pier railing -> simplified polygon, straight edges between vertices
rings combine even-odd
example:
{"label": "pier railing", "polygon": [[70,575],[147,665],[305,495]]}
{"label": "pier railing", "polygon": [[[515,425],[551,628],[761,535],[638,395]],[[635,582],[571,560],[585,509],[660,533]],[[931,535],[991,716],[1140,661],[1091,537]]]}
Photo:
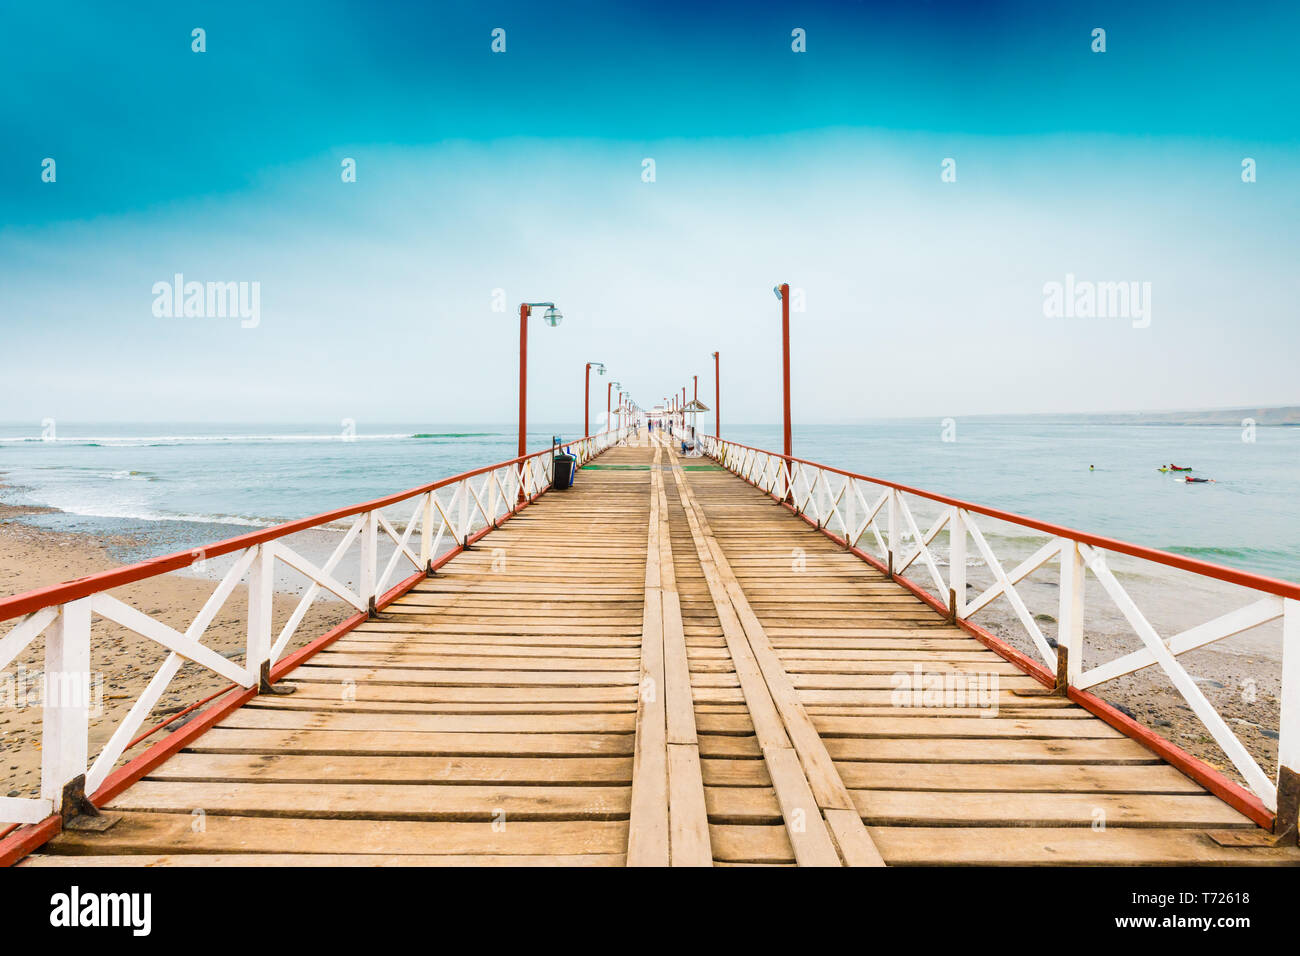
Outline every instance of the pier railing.
{"label": "pier railing", "polygon": [[[999,599],[1007,602],[1044,665],[1012,652],[1017,662],[1044,681],[1050,679],[1071,697],[1107,681],[1153,665],[1159,666],[1265,808],[1278,814],[1280,786],[1290,804],[1281,813],[1294,818],[1300,775],[1300,585],[1079,531],[888,481],[703,435],[704,452],[732,472],[783,503],[838,542],[908,586],[956,623],[969,626],[973,617]],[[1179,661],[1179,655],[1278,619],[1282,621],[1283,647],[1277,777],[1265,772]],[[1248,603],[1169,637],[1161,637],[1107,563],[1113,553],[1239,586],[1249,592]],[[1089,571],[1140,639],[1142,648],[1093,666],[1084,667],[1084,583]],[[1016,587],[1041,568],[1055,568],[1060,597],[1055,646],[1049,642]],[[1003,522],[1044,536],[1041,547],[1008,569],[980,528],[990,521]],[[974,598],[967,598],[967,562],[972,553],[982,560],[994,580]],[[930,580],[915,583],[902,576],[918,562]],[[915,517],[921,501],[934,516],[926,530]],[[946,557],[935,545],[946,529]],[[969,630],[993,637],[977,626]]]}
{"label": "pier railing", "polygon": [[[46,637],[42,679],[41,782],[39,797],[0,797],[0,823],[37,823],[52,815],[72,812],[104,784],[183,664],[192,661],[244,688],[269,689],[270,670],[284,655],[314,600],[326,591],[362,614],[371,614],[405,567],[407,584],[432,571],[436,562],[468,546],[474,539],[546,491],[553,479],[552,448],[384,497],[196,548],[0,600],[0,621],[17,621],[0,640],[0,672],[41,635]],[[152,641],[170,652],[93,760],[89,752],[92,682],[92,619],[106,619]],[[207,601],[182,632],[110,595],[111,590],[228,556],[234,558]],[[204,634],[237,587],[247,585],[248,611],[243,664],[230,659],[203,644]],[[292,568],[310,582],[279,631],[273,630],[273,600],[278,566]],[[327,559],[318,566],[285,542],[292,535],[316,529],[343,530],[342,536]],[[629,430],[621,427],[566,443],[581,465],[624,439]],[[359,564],[355,587],[343,580],[340,566],[350,554]]]}

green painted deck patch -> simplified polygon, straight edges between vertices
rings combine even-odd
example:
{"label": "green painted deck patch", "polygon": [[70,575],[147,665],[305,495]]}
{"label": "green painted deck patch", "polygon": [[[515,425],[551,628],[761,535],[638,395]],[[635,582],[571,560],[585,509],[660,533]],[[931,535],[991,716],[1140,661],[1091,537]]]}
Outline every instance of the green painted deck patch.
{"label": "green painted deck patch", "polygon": [[[614,470],[647,471],[651,470],[653,466],[649,465],[626,465],[604,464],[588,464],[582,466],[581,470]],[[683,471],[718,471],[722,470],[719,466],[710,464],[706,465],[682,465]],[[671,465],[660,465],[661,470],[671,470]]]}

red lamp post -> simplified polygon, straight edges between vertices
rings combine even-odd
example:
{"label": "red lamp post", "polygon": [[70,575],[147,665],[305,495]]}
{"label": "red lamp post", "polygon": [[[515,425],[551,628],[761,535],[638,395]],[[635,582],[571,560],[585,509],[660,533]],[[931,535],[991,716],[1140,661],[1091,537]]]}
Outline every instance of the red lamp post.
{"label": "red lamp post", "polygon": [[716,350],[713,354],[715,362],[715,438],[720,438],[720,353]]}
{"label": "red lamp post", "polygon": [[519,401],[518,434],[518,456],[522,457],[527,454],[526,436],[527,416],[527,321],[533,307],[547,307],[543,317],[549,326],[557,326],[563,318],[562,314],[552,302],[538,302],[534,303],[521,303],[519,311],[520,319]]}
{"label": "red lamp post", "polygon": [[590,374],[592,368],[596,366],[599,374],[603,376],[605,372],[605,367],[603,363],[597,362],[587,362],[585,366],[584,409],[584,437],[591,434],[589,424],[589,396]]}
{"label": "red lamp post", "polygon": [[791,401],[790,396],[790,359],[789,336],[790,326],[789,283],[782,283],[773,290],[782,303],[782,345],[783,355],[782,359],[783,377],[783,451],[787,461],[792,455]]}

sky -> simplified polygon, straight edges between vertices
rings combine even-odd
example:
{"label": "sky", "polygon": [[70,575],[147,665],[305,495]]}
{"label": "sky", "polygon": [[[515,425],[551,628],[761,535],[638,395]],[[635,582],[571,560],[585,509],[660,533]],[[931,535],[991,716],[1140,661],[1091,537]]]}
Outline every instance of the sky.
{"label": "sky", "polygon": [[[780,419],[780,306],[771,287],[787,281],[797,292],[791,339],[794,419],[830,424],[885,417],[1202,408],[1299,403],[1300,223],[1300,6],[1032,2],[768,4],[588,3],[63,3],[58,10],[3,0],[0,16],[0,421],[510,422],[517,407],[518,302],[554,300],[566,316],[557,329],[533,320],[529,341],[530,419],[575,420],[587,361],[605,362],[611,376],[594,382],[593,412],[612,378],[648,407],[699,378],[700,398],[713,405],[713,351],[721,351],[724,422],[771,422]],[[159,315],[157,285],[184,281],[258,284],[256,323],[224,315]],[[1048,314],[1047,287],[1132,282],[1145,308],[1118,316]]]}

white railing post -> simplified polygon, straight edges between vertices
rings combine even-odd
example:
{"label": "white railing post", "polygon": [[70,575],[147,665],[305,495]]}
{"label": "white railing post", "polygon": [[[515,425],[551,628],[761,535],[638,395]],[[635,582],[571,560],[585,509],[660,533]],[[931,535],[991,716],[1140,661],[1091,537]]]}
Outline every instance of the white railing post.
{"label": "white railing post", "polygon": [[857,493],[855,480],[846,476],[842,497],[842,505],[840,509],[841,519],[844,525],[845,548],[851,548],[855,546],[854,533],[857,526]]}
{"label": "white railing post", "polygon": [[470,507],[470,479],[466,478],[461,482],[460,518],[459,516],[461,531],[460,538],[462,547],[468,547],[468,540],[470,533],[471,516]]}
{"label": "white railing post", "polygon": [[888,496],[888,524],[887,535],[888,571],[892,578],[894,572],[895,561],[898,545],[898,491],[890,486]]}
{"label": "white railing post", "polygon": [[248,600],[248,624],[245,663],[252,685],[264,687],[269,686],[269,675],[274,587],[274,553],[269,543],[255,545],[254,557],[249,569]]}
{"label": "white railing post", "polygon": [[1280,704],[1276,823],[1275,832],[1279,834],[1290,832],[1290,842],[1297,842],[1297,829],[1300,822],[1300,601],[1284,598],[1283,613],[1282,669]]}
{"label": "white railing post", "polygon": [[360,580],[361,592],[360,596],[367,604],[371,617],[377,613],[377,564],[378,560],[377,545],[378,520],[376,511],[372,511],[366,513],[362,535],[361,550],[361,573]]}
{"label": "white railing post", "polygon": [[487,523],[487,527],[493,528],[497,527],[497,472],[489,471],[484,476],[484,510],[488,512],[484,517]]}
{"label": "white railing post", "polygon": [[967,576],[967,548],[965,515],[961,509],[954,505],[949,523],[950,552],[949,557],[949,618],[953,623],[965,617]]}
{"label": "white railing post", "polygon": [[58,617],[46,631],[42,740],[41,798],[51,801],[52,812],[68,816],[81,810],[85,804],[84,782],[88,757],[90,664],[91,598],[83,598],[61,606]]}
{"label": "white railing post", "polygon": [[[1085,574],[1085,562],[1077,541],[1067,539],[1062,541],[1060,557],[1060,578],[1057,647],[1058,663],[1058,685],[1063,678],[1067,685],[1076,683],[1082,671],[1082,656]],[[1066,656],[1064,674],[1058,659],[1063,652]]]}
{"label": "white railing post", "polygon": [[427,574],[432,562],[432,545],[433,533],[432,529],[433,515],[433,492],[431,491],[424,495],[421,525],[421,548],[420,557],[423,568]]}

